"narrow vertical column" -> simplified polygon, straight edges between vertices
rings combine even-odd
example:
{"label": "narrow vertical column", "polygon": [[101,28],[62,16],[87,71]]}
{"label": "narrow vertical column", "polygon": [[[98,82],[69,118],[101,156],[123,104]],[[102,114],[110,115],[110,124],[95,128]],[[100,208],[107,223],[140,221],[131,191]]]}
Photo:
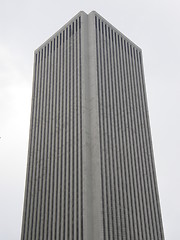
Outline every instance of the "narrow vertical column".
{"label": "narrow vertical column", "polygon": [[[128,88],[129,88],[130,107],[131,111],[130,110],[131,119],[130,117],[131,123],[131,127],[132,125],[131,132],[131,138],[132,144],[131,142],[132,148],[133,171],[134,183],[134,191],[136,212],[134,218],[134,222],[137,228],[137,232],[138,236],[137,238],[138,240],[142,240],[142,236],[141,229],[142,228],[140,220],[140,216],[139,199],[139,194],[138,192],[139,188],[138,184],[139,180],[139,172],[137,166],[137,157],[138,159],[137,152],[137,142],[136,137],[137,135],[135,131],[136,131],[136,120],[134,112],[135,111],[136,103],[134,98],[133,85],[132,85],[134,81],[134,76],[132,68],[133,67],[132,62],[132,54],[130,54],[130,50],[128,49],[127,48],[126,57],[127,55],[127,60],[129,60],[128,64],[129,72]],[[127,46],[128,48],[128,43]]]}
{"label": "narrow vertical column", "polygon": [[140,176],[140,183],[141,191],[140,193],[141,199],[139,203],[142,208],[141,207],[142,226],[143,234],[143,238],[147,238],[148,239],[150,238],[148,226],[148,220],[146,202],[146,183],[144,179],[145,177],[143,170],[144,172],[144,162],[143,164],[144,159],[144,155],[142,141],[142,132],[140,114],[141,114],[141,110],[139,106],[139,100],[137,88],[138,81],[137,68],[135,58],[136,60],[135,54],[134,57],[134,71],[135,75],[134,82],[134,97],[136,105],[135,104],[136,107],[135,116],[137,120],[136,130],[137,132],[137,144],[138,156],[137,160]]}
{"label": "narrow vertical column", "polygon": [[117,108],[116,110],[117,112],[117,158],[117,162],[118,170],[117,168],[118,174],[117,172],[118,177],[118,181],[119,203],[119,212],[120,216],[119,223],[119,228],[121,229],[120,236],[123,240],[125,237],[125,223],[124,204],[123,182],[122,169],[122,161],[123,157],[121,133],[122,129],[121,115],[121,104],[119,100],[119,82],[121,78],[120,75],[119,62],[119,58],[118,51],[119,53],[118,42],[118,34],[115,33],[114,36],[114,54],[115,74],[115,92]]}
{"label": "narrow vertical column", "polygon": [[49,86],[48,97],[48,121],[47,143],[47,150],[46,154],[47,160],[46,171],[45,196],[46,201],[45,206],[45,211],[44,230],[44,234],[43,239],[48,239],[48,232],[49,214],[49,206],[50,188],[50,179],[51,165],[51,161],[50,157],[51,153],[51,143],[52,125],[52,87],[53,89],[52,82],[52,42],[50,42],[49,47],[49,60],[48,79]]}
{"label": "narrow vertical column", "polygon": [[52,231],[52,239],[57,239],[56,236],[57,223],[58,209],[57,205],[58,205],[59,200],[58,196],[59,190],[58,179],[59,173],[58,168],[59,170],[59,133],[60,129],[59,116],[59,107],[60,83],[59,75],[60,61],[60,53],[59,48],[60,50],[60,43],[59,38],[60,40],[59,33],[58,36],[56,38],[55,63],[56,61],[55,68],[55,96],[56,94],[55,103],[55,123],[54,127],[55,127],[54,131],[55,131],[54,157],[55,161],[54,166],[54,191],[53,208],[53,212]]}
{"label": "narrow vertical column", "polygon": [[[112,134],[111,130],[112,126],[111,117],[111,84],[110,68],[109,63],[110,59],[109,58],[109,38],[108,40],[109,34],[109,30],[107,25],[105,25],[104,32],[104,70],[105,68],[104,91],[103,89],[105,96],[104,100],[105,104],[105,134],[104,134],[106,145],[106,155],[107,171],[108,185],[108,190],[109,214],[109,233],[110,239],[115,239],[116,232],[115,227],[116,223],[115,216],[115,206],[114,191],[113,166],[112,168],[113,160],[113,156],[112,145],[113,147],[112,140]],[[99,23],[100,22],[100,18],[98,22]]]}
{"label": "narrow vertical column", "polygon": [[53,205],[53,201],[54,193],[53,195],[54,187],[54,161],[55,163],[54,154],[54,143],[56,131],[55,130],[55,106],[56,90],[55,92],[56,84],[56,73],[55,69],[56,63],[56,57],[55,59],[56,53],[56,46],[55,39],[52,39],[52,66],[51,75],[52,87],[51,107],[51,133],[50,140],[51,138],[50,151],[49,159],[50,159],[49,165],[50,163],[49,188],[49,207],[48,226],[48,239],[52,238],[52,223]]}
{"label": "narrow vertical column", "polygon": [[105,132],[104,123],[105,119],[104,114],[105,114],[104,105],[104,91],[102,91],[103,87],[104,83],[103,85],[105,75],[103,69],[103,51],[100,50],[103,49],[103,23],[101,24],[102,26],[102,34],[101,38],[99,33],[98,26],[99,26],[98,22],[97,17],[95,17],[96,37],[96,47],[97,67],[97,83],[98,89],[99,119],[99,124],[100,140],[101,168],[101,176],[102,194],[103,198],[102,200],[103,220],[103,232],[104,240],[107,239],[109,231],[109,221],[108,216],[109,206],[107,194],[107,173],[106,175],[107,169],[106,165],[105,142],[105,138],[104,136]]}
{"label": "narrow vertical column", "polygon": [[55,215],[56,201],[55,203],[56,195],[56,173],[57,165],[56,146],[56,141],[57,131],[56,124],[57,104],[56,100],[57,98],[57,51],[58,53],[57,46],[57,38],[54,38],[53,41],[54,42],[53,47],[53,105],[52,122],[53,126],[52,141],[51,163],[51,188],[50,211],[50,225],[49,223],[50,231],[50,238],[54,238],[52,237],[54,234],[54,223],[53,219],[56,214]]}
{"label": "narrow vertical column", "polygon": [[[81,214],[83,214],[83,217],[81,225],[84,235],[84,239],[90,240],[93,239],[93,231],[92,226],[93,222],[92,199],[92,171],[91,152],[90,137],[91,139],[90,132],[91,131],[90,124],[90,84],[90,80],[89,76],[90,72],[89,64],[90,60],[89,49],[89,43],[88,39],[90,35],[89,32],[90,31],[89,24],[89,16],[85,12],[81,12],[80,39],[80,64],[81,72],[80,81],[81,97],[81,117],[82,119],[81,128],[82,153],[81,151],[82,156],[81,165],[82,165],[81,174],[82,187],[81,185],[82,204],[81,202],[83,208]],[[82,231],[81,233],[81,240],[82,238]]]}
{"label": "narrow vertical column", "polygon": [[66,133],[65,135],[66,117],[66,32],[64,29],[63,34],[63,40],[62,38],[63,44],[63,77],[62,75],[63,81],[63,94],[62,118],[62,131],[61,129],[62,134],[61,136],[62,140],[61,147],[62,145],[61,154],[61,158],[63,163],[62,168],[62,184],[62,192],[61,211],[61,230],[60,235],[61,233],[61,239],[64,239],[65,229],[65,220],[66,222],[65,213],[65,197],[66,181],[66,170],[65,147],[65,139]]}
{"label": "narrow vertical column", "polygon": [[61,182],[62,174],[62,168],[61,149],[61,144],[62,138],[61,140],[62,123],[61,125],[62,117],[62,95],[63,97],[62,90],[62,58],[63,54],[62,53],[62,35],[60,32],[59,38],[59,42],[58,61],[58,98],[57,96],[58,102],[58,112],[57,116],[58,124],[58,129],[59,129],[57,137],[57,152],[58,150],[57,156],[58,166],[57,173],[58,171],[57,186],[57,212],[56,231],[56,238],[59,239],[60,239],[61,226],[61,212],[62,186],[62,180]]}
{"label": "narrow vertical column", "polygon": [[50,118],[50,132],[49,139],[50,137],[49,152],[49,171],[48,182],[49,186],[48,197],[48,224],[47,235],[47,239],[49,239],[51,238],[52,230],[52,224],[51,226],[52,220],[52,211],[53,195],[53,191],[54,167],[54,137],[55,133],[54,124],[55,116],[54,118],[55,110],[55,106],[54,102],[55,96],[56,96],[54,87],[55,85],[55,78],[54,80],[55,72],[55,68],[54,70],[55,64],[55,43],[54,39],[52,39],[51,52],[52,56],[51,69],[51,85],[52,83],[51,92],[51,100],[50,107],[51,111]]}
{"label": "narrow vertical column", "polygon": [[77,84],[76,76],[77,74],[77,52],[76,47],[77,43],[76,38],[77,38],[76,34],[76,22],[74,22],[74,58],[74,76],[73,80],[74,86],[74,122],[74,145],[73,143],[74,151],[74,187],[74,205],[73,203],[74,209],[74,214],[73,218],[74,222],[73,231],[74,239],[77,239],[77,217],[76,219],[77,213],[77,177],[77,146],[76,142],[77,134],[77,116],[76,112],[77,100],[77,90],[76,92]]}
{"label": "narrow vertical column", "polygon": [[112,133],[113,141],[113,171],[114,179],[115,205],[115,209],[116,229],[116,238],[119,239],[121,235],[120,232],[121,229],[120,224],[119,205],[119,178],[118,169],[119,165],[118,162],[119,156],[118,151],[119,151],[117,138],[118,126],[117,115],[118,117],[118,110],[117,106],[118,104],[116,94],[117,89],[116,86],[116,75],[115,73],[116,65],[114,61],[115,54],[114,50],[115,40],[114,32],[111,28],[110,31],[110,43],[109,41],[110,47],[110,59],[111,85],[112,83],[111,96],[112,101],[111,104],[111,111],[113,124],[111,125],[113,126],[112,130],[113,134]]}
{"label": "narrow vertical column", "polygon": [[40,156],[42,163],[40,174],[41,178],[40,180],[39,191],[39,195],[38,199],[39,203],[38,213],[37,214],[38,216],[36,230],[36,239],[40,239],[40,233],[42,225],[42,220],[43,218],[41,216],[43,211],[44,205],[43,191],[44,175],[45,157],[45,143],[46,125],[46,113],[47,107],[46,109],[47,103],[47,97],[46,99],[47,93],[47,46],[45,46],[44,49],[44,62],[43,79],[44,83],[43,96],[43,105],[42,109],[43,113],[42,120],[43,121],[42,128],[42,139],[40,152]]}
{"label": "narrow vertical column", "polygon": [[88,207],[87,205],[88,211],[91,219],[92,228],[89,228],[87,239],[102,240],[103,238],[103,225],[102,202],[101,179],[100,151],[99,125],[98,99],[97,73],[96,49],[95,23],[95,12],[91,12],[88,16],[88,50],[89,72],[88,76],[89,86],[89,111],[88,115],[90,120],[90,132],[89,130],[90,143],[89,148],[90,146],[89,162],[90,160],[89,177],[90,189],[88,189],[90,197],[90,201],[92,201]]}
{"label": "narrow vertical column", "polygon": [[33,135],[34,133],[33,128],[35,131],[34,126],[35,108],[35,103],[36,99],[35,99],[37,92],[37,72],[38,54],[36,53],[34,53],[34,62],[33,81],[32,95],[31,106],[31,114],[30,125],[29,138],[28,151],[27,168],[27,172],[25,186],[24,205],[23,212],[22,227],[21,234],[21,238],[22,240],[26,239],[27,228],[28,222],[29,210],[28,212],[30,190],[31,186],[30,187],[30,182],[32,171],[32,167],[33,163],[32,161],[31,154],[33,143]]}
{"label": "narrow vertical column", "polygon": [[130,238],[130,232],[131,226],[130,228],[129,203],[130,189],[128,173],[128,167],[127,163],[128,161],[127,144],[127,130],[126,101],[124,81],[125,81],[124,59],[123,54],[124,54],[122,46],[122,38],[118,36],[118,40],[119,50],[118,48],[119,60],[120,66],[119,66],[121,77],[120,75],[119,86],[119,99],[121,106],[121,133],[120,133],[122,144],[122,150],[123,154],[121,159],[122,165],[123,186],[124,198],[124,205],[125,225],[125,229],[126,229],[124,233],[126,237],[125,239],[129,240]]}
{"label": "narrow vertical column", "polygon": [[64,152],[63,148],[64,140],[64,97],[64,58],[65,60],[64,53],[65,49],[64,48],[64,30],[60,36],[60,41],[61,55],[61,59],[60,78],[61,85],[60,92],[60,116],[59,114],[60,120],[60,130],[59,135],[60,133],[59,153],[60,166],[59,169],[59,184],[60,190],[59,197],[60,195],[59,206],[59,224],[58,228],[57,237],[60,239],[64,239],[62,238],[63,230],[63,206],[64,186],[63,178],[64,176],[64,160],[63,156]]}
{"label": "narrow vertical column", "polygon": [[35,125],[36,133],[35,131],[34,142],[34,147],[32,157],[34,162],[33,171],[33,175],[31,180],[32,182],[32,189],[31,187],[32,192],[30,204],[30,213],[29,224],[28,229],[29,227],[30,231],[28,231],[28,239],[31,239],[32,237],[33,230],[35,218],[34,219],[34,215],[37,209],[36,208],[36,203],[35,199],[37,195],[37,190],[36,190],[38,179],[39,161],[39,160],[37,157],[38,153],[39,137],[39,132],[40,128],[39,124],[40,116],[40,110],[41,88],[42,81],[41,77],[42,69],[42,52],[40,49],[39,54],[39,61],[38,76],[37,80],[38,82],[39,88],[37,96],[37,108]]}
{"label": "narrow vertical column", "polygon": [[128,56],[127,45],[128,45],[127,41],[124,41],[124,61],[125,77],[126,75],[125,82],[125,92],[126,100],[127,124],[127,129],[128,155],[128,168],[130,183],[130,206],[131,204],[130,211],[130,218],[132,222],[131,238],[133,239],[137,239],[136,233],[137,235],[136,223],[137,225],[136,219],[135,206],[134,189],[135,181],[133,178],[133,172],[132,174],[133,167],[133,163],[134,155],[133,151],[132,132],[132,122],[131,124],[132,119],[131,98],[129,83],[131,80],[130,76],[128,60]]}
{"label": "narrow vertical column", "polygon": [[42,157],[44,162],[43,165],[43,172],[42,191],[42,205],[40,215],[40,240],[43,240],[44,238],[44,221],[46,213],[45,214],[46,196],[47,177],[47,148],[49,123],[49,81],[50,63],[49,44],[47,44],[46,49],[46,57],[45,76],[45,82],[46,86],[45,97],[45,109],[44,122],[45,120],[44,127],[45,134],[44,139],[44,146],[43,153]]}
{"label": "narrow vertical column", "polygon": [[81,169],[80,160],[80,120],[80,94],[81,96],[80,89],[80,49],[79,28],[79,24],[80,18],[77,18],[76,21],[76,44],[76,50],[77,56],[76,54],[77,66],[76,78],[77,84],[76,90],[77,92],[76,115],[77,119],[76,140],[77,150],[76,155],[77,153],[77,170],[76,168],[77,174],[77,194],[76,192],[77,200],[77,239],[80,240],[80,221],[81,215],[80,211],[81,207],[80,188],[80,167]]}
{"label": "narrow vertical column", "polygon": [[69,169],[69,181],[68,186],[69,184],[68,199],[68,216],[69,220],[68,231],[68,239],[73,239],[72,230],[72,214],[73,216],[72,210],[73,192],[73,183],[72,178],[73,180],[73,173],[72,175],[73,169],[73,127],[73,101],[74,103],[73,94],[73,87],[72,89],[73,83],[73,72],[72,68],[73,62],[73,39],[73,24],[71,24],[69,28],[69,45],[70,47],[69,52],[70,56],[69,63],[69,72],[70,70],[69,76],[70,80],[69,87],[69,100],[70,108],[69,115],[70,113],[69,124],[69,162],[70,160]]}
{"label": "narrow vertical column", "polygon": [[69,74],[69,27],[67,27],[65,31],[66,31],[66,39],[65,37],[66,45],[66,65],[65,70],[66,74],[65,76],[66,86],[65,90],[66,100],[66,104],[65,109],[66,107],[65,118],[65,177],[64,181],[65,185],[64,200],[65,198],[64,205],[64,225],[65,223],[64,230],[64,239],[68,239],[68,223],[69,225],[68,218],[68,196],[69,172],[69,165],[70,161],[69,156],[69,112],[70,105],[69,102],[69,81],[70,83]]}
{"label": "narrow vertical column", "polygon": [[35,197],[34,212],[33,234],[32,239],[35,239],[37,235],[37,229],[39,232],[40,216],[39,218],[41,206],[42,201],[41,200],[41,195],[42,191],[40,191],[41,187],[42,179],[42,167],[44,162],[42,157],[41,154],[43,149],[44,135],[44,127],[43,129],[44,121],[44,104],[45,84],[44,77],[45,57],[45,49],[44,47],[41,51],[42,55],[41,57],[42,61],[41,74],[41,86],[40,93],[41,91],[40,106],[40,113],[39,117],[40,121],[39,126],[39,138],[37,152],[37,161],[39,162],[39,166],[37,174],[36,187],[35,193],[36,193]]}

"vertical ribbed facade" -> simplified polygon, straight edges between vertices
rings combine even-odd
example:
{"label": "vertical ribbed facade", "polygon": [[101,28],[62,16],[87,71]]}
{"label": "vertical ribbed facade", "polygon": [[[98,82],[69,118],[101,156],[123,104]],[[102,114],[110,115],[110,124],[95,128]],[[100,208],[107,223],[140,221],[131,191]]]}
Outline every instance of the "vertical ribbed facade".
{"label": "vertical ribbed facade", "polygon": [[103,211],[103,219],[104,239],[145,240],[159,240],[164,239],[157,186],[155,172],[149,122],[144,81],[141,50],[100,17],[95,16],[96,39],[97,75],[98,91],[99,117],[101,164],[102,199]]}
{"label": "vertical ribbed facade", "polygon": [[82,186],[83,182],[82,177],[82,111],[81,66],[81,17],[77,17],[73,22],[53,37],[35,52],[34,69],[34,78],[31,119],[29,147],[27,174],[24,208],[22,234],[21,239],[37,240],[54,239],[83,239],[83,205]]}
{"label": "vertical ribbed facade", "polygon": [[141,50],[99,15],[95,11],[88,14],[81,12],[70,21],[39,48],[35,51],[34,60],[34,73],[27,170],[21,240],[143,240],[164,240],[162,223],[153,154],[144,79]]}

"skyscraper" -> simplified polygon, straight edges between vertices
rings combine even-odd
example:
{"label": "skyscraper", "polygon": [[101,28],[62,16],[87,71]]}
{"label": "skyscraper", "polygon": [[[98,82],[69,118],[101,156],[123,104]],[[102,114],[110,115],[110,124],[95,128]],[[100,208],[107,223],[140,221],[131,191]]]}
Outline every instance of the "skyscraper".
{"label": "skyscraper", "polygon": [[141,49],[133,43],[98,14],[92,11],[88,16],[85,12],[80,12],[48,40],[35,51],[32,103],[27,170],[22,228],[21,240],[49,240],[53,239],[68,240],[74,239],[89,240],[164,240],[164,238],[157,184],[154,162],[146,96]]}

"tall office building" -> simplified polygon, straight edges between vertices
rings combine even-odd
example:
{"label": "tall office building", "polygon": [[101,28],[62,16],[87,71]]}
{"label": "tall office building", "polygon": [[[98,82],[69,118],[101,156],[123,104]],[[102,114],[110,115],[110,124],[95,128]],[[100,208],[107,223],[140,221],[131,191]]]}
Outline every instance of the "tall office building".
{"label": "tall office building", "polygon": [[33,89],[28,158],[24,205],[21,240],[163,240],[164,238],[157,184],[154,162],[146,96],[141,49],[133,43],[98,14],[92,11],[88,16],[85,12],[80,12],[54,35],[35,51]]}

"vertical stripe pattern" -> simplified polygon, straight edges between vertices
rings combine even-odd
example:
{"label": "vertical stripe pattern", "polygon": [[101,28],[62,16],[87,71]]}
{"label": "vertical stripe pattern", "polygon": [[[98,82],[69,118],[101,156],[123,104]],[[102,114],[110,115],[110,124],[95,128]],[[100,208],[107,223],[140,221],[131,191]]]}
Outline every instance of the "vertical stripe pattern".
{"label": "vertical stripe pattern", "polygon": [[81,67],[81,17],[77,17],[74,21],[55,35],[39,49],[35,52],[34,69],[34,77],[31,118],[28,159],[23,219],[21,238],[23,240],[72,239],[83,240],[83,183],[82,128],[82,90]]}
{"label": "vertical stripe pattern", "polygon": [[114,240],[118,239],[127,240],[162,240],[164,239],[157,186],[154,163],[150,130],[143,72],[141,50],[98,16],[95,16],[96,46],[97,74],[99,120],[101,167],[102,200],[103,218],[104,240]]}
{"label": "vertical stripe pattern", "polygon": [[90,13],[88,17],[85,13],[81,12],[69,22],[40,47],[35,51],[34,60],[33,86],[30,127],[27,170],[21,240],[81,240],[89,239],[118,240],[164,240],[162,223],[150,129],[141,50],[105,20],[95,12]]}

